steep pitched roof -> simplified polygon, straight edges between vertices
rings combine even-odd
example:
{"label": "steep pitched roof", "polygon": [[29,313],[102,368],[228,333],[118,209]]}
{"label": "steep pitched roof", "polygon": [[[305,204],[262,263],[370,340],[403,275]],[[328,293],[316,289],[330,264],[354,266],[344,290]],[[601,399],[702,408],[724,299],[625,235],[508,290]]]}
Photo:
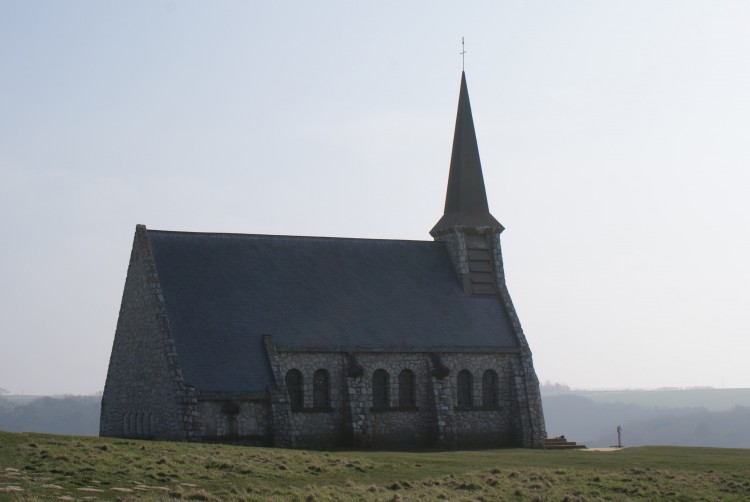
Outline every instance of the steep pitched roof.
{"label": "steep pitched roof", "polygon": [[435,242],[179,232],[148,230],[148,237],[155,261],[170,325],[185,381],[200,391],[262,391],[272,382],[262,344],[262,335],[271,335],[279,347],[312,350],[468,351],[474,349],[514,349],[519,345],[503,305],[497,296],[470,296],[463,293],[443,243]]}
{"label": "steep pitched roof", "polygon": [[448,185],[443,216],[430,232],[434,236],[452,228],[477,228],[503,231],[502,225],[490,214],[483,177],[465,74],[463,71],[456,119]]}

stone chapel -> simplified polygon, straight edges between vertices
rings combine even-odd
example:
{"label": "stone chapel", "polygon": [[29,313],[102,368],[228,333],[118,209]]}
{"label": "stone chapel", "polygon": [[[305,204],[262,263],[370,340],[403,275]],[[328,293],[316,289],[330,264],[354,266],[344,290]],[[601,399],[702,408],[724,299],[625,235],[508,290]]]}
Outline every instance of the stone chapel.
{"label": "stone chapel", "polygon": [[531,352],[505,284],[500,235],[504,228],[489,211],[465,75],[462,74],[444,214],[430,232],[434,241],[389,240],[163,231],[137,224],[101,406],[100,436],[225,442],[307,448],[356,447],[411,448],[540,447],[546,435],[540,393]]}

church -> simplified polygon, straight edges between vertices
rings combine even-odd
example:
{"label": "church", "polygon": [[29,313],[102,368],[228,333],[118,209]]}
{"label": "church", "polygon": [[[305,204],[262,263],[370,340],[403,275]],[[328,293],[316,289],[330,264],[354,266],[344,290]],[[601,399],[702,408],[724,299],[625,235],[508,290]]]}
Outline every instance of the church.
{"label": "church", "polygon": [[541,447],[546,434],[539,387],[530,350],[506,286],[499,236],[504,228],[489,211],[465,74],[462,74],[444,214],[430,232],[433,241],[420,241],[165,231],[136,226],[101,407],[100,436],[226,442],[294,448],[416,448]]}

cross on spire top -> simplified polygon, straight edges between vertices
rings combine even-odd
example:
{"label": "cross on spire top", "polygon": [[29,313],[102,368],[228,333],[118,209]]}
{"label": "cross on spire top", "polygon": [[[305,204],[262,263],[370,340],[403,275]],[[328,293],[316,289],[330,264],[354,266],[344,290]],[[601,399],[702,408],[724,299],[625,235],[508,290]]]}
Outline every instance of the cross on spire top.
{"label": "cross on spire top", "polygon": [[460,53],[462,56],[462,71],[465,71],[465,55],[467,52],[465,49],[464,38],[462,35],[462,52]]}

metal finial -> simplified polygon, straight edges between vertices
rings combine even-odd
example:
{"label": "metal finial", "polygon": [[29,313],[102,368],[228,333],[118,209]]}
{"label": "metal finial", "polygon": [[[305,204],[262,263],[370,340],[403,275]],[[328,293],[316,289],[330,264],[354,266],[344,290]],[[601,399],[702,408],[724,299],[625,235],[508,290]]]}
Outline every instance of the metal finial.
{"label": "metal finial", "polygon": [[460,53],[462,56],[462,71],[465,71],[465,55],[467,51],[466,52],[464,42],[464,38],[462,35],[462,52]]}

